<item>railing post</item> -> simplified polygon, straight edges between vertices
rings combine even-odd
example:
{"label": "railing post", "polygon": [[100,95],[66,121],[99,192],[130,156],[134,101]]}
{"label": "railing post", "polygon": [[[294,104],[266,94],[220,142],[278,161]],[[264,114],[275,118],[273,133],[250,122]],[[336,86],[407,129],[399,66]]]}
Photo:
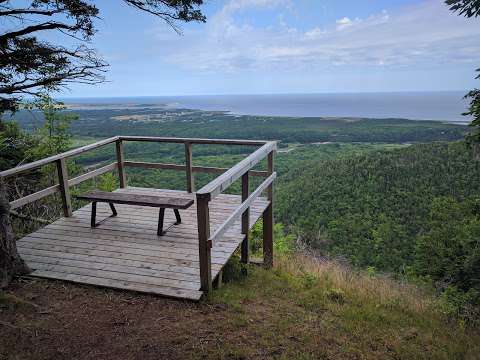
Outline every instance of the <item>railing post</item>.
{"label": "railing post", "polygon": [[199,247],[199,256],[200,276],[201,290],[205,292],[210,292],[212,289],[211,260],[211,250],[212,244],[210,240],[209,241],[210,235],[209,204],[209,198],[197,194],[196,200],[197,212],[198,233]]}
{"label": "railing post", "polygon": [[[243,239],[241,246],[241,263],[249,263],[249,235],[248,237],[249,230],[249,226],[250,208],[248,207],[242,215],[241,226],[242,233]],[[249,196],[249,172],[247,171],[242,177],[242,204]]]}
{"label": "railing post", "polygon": [[72,209],[70,192],[68,182],[68,174],[66,162],[65,158],[62,158],[56,161],[60,190],[62,200],[63,212],[65,217],[72,217]]}
{"label": "railing post", "polygon": [[121,139],[120,139],[116,141],[116,146],[117,164],[119,179],[120,184],[120,188],[125,188],[126,186],[126,176],[124,166],[124,154],[123,143]]}
{"label": "railing post", "polygon": [[[273,181],[269,186],[267,192],[268,193],[267,197],[269,201],[269,205],[268,206],[263,213],[263,244],[264,266],[267,268],[271,268],[273,265],[273,226],[274,222],[273,213]],[[274,151],[271,151],[268,155],[268,167],[267,171],[269,176],[273,173],[274,169]]]}
{"label": "railing post", "polygon": [[185,148],[186,170],[187,190],[190,194],[191,193],[195,191],[194,181],[192,167],[192,145],[190,142],[186,142],[185,144]]}

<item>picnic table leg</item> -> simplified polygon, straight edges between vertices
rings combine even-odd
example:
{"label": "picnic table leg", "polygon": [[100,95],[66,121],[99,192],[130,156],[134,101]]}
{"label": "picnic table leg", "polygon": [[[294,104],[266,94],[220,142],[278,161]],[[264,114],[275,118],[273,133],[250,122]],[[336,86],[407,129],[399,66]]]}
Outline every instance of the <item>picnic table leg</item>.
{"label": "picnic table leg", "polygon": [[92,228],[96,227],[96,214],[97,202],[93,201],[95,202],[92,202],[91,217],[91,226]]}
{"label": "picnic table leg", "polygon": [[165,208],[160,208],[159,211],[158,227],[157,234],[158,236],[162,236],[163,234],[163,228],[164,218]]}
{"label": "picnic table leg", "polygon": [[112,215],[113,217],[117,216],[117,213],[116,208],[115,208],[113,203],[109,203],[110,209],[111,207]]}
{"label": "picnic table leg", "polygon": [[181,224],[181,219],[180,214],[178,210],[179,209],[174,209],[173,208],[176,219],[175,225],[177,225]]}

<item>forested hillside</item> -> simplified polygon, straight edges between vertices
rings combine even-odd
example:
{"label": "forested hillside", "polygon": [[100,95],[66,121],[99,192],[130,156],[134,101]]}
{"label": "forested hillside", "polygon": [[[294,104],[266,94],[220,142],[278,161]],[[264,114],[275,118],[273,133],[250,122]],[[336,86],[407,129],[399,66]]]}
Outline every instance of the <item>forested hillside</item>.
{"label": "forested hillside", "polygon": [[[432,121],[418,121],[402,119],[334,118],[310,117],[281,117],[241,115],[237,116],[224,112],[206,111],[186,109],[172,109],[150,104],[140,104],[124,108],[109,108],[79,109],[74,112],[80,116],[81,121],[72,123],[71,131],[75,136],[90,137],[107,137],[121,135],[166,136],[191,137],[265,139],[275,139],[286,143],[339,142],[361,142],[396,143],[462,139],[466,132],[466,126]],[[38,112],[16,112],[15,119],[25,129],[31,131],[42,122],[42,114]]]}
{"label": "forested hillside", "polygon": [[[64,111],[51,117],[29,136],[7,122],[1,134],[6,139],[17,139],[10,156],[4,157],[3,169],[22,161],[29,161],[67,148],[70,144],[68,127],[71,121],[74,144],[78,146],[97,140],[87,135],[110,136],[119,133],[132,134],[220,137],[273,138],[278,135],[281,141],[275,167],[279,176],[276,188],[276,221],[299,241],[326,256],[343,259],[359,269],[368,269],[371,273],[388,272],[430,285],[450,301],[451,311],[469,319],[477,318],[480,288],[478,278],[480,271],[480,257],[476,240],[480,235],[480,182],[480,166],[464,141],[450,142],[437,141],[452,137],[458,139],[465,130],[463,126],[401,120],[337,120],[245,117],[238,119],[229,115],[206,113],[192,120],[196,127],[185,118],[189,113],[171,111],[173,119],[162,121],[136,121],[122,118],[140,116],[147,110],[142,108],[134,115],[119,109],[115,115],[102,120],[102,111],[80,112],[81,118],[72,122]],[[171,144],[126,143],[126,160],[183,164],[184,160],[184,146]],[[193,164],[204,166],[231,167],[252,151],[251,147],[236,147],[196,145],[193,149]],[[127,173],[128,185],[158,188],[185,189],[185,177],[183,172],[128,168]],[[78,157],[69,165],[71,174],[80,174],[87,168],[94,168],[115,161],[113,144]],[[71,189],[74,195],[92,187],[114,189],[119,185],[115,175],[107,174],[98,181],[91,181]],[[35,206],[22,210],[37,217],[54,217],[49,206]],[[15,220],[17,235],[30,232],[39,225]],[[214,178],[214,174],[195,174],[196,189]],[[14,187],[17,192],[26,186],[31,193],[38,183],[51,183],[52,179],[45,177],[44,181]],[[317,142],[312,140],[335,138],[337,132],[350,142]],[[31,133],[33,124],[20,116],[20,124]],[[256,133],[246,126],[253,118],[257,120]],[[239,193],[238,181],[227,192]],[[405,139],[414,139],[424,143],[404,144]],[[266,165],[262,163],[256,167],[262,169]],[[224,118],[215,120],[216,115]]]}
{"label": "forested hillside", "polygon": [[480,166],[464,142],[415,144],[407,148],[341,156],[336,158],[323,160],[316,163],[304,162],[295,167],[282,178],[277,193],[278,220],[285,223],[312,247],[330,255],[347,258],[354,265],[412,276],[418,276],[431,281],[440,290],[467,292],[477,303],[480,289],[478,278],[480,271],[480,254],[477,240],[480,234]]}

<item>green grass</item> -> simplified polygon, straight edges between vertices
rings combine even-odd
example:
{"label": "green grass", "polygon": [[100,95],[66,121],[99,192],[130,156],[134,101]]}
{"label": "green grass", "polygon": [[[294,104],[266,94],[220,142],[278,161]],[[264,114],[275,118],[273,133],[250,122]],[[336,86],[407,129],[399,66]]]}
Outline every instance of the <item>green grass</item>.
{"label": "green grass", "polygon": [[480,351],[480,335],[477,330],[464,328],[458,323],[449,319],[439,311],[437,300],[412,285],[403,284],[387,278],[376,278],[360,273],[355,273],[331,262],[317,262],[308,257],[295,255],[280,257],[272,272],[254,266],[248,267],[248,276],[232,281],[213,293],[207,302],[217,306],[223,305],[228,307],[225,324],[220,325],[226,333],[237,332],[245,333],[241,343],[229,342],[227,347],[212,348],[201,355],[209,358],[255,358],[262,351],[266,358],[295,359],[349,358],[356,359],[476,359]]}

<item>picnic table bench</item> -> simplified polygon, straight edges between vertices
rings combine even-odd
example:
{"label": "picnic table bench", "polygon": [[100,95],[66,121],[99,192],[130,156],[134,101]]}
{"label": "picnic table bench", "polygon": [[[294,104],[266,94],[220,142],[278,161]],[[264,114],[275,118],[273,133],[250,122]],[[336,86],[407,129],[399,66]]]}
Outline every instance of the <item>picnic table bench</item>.
{"label": "picnic table bench", "polygon": [[[81,195],[76,196],[77,199],[92,201],[91,216],[91,227],[95,228],[106,219],[96,223],[96,214],[97,202],[101,202],[108,203],[112,212],[111,218],[118,215],[114,204],[135,205],[139,206],[158,207],[159,209],[159,214],[157,235],[162,236],[171,226],[181,224],[181,219],[179,209],[188,209],[194,202],[194,200],[175,197],[171,197],[148,195],[143,195],[127,193],[109,192],[94,190]],[[163,230],[165,209],[173,209],[176,218],[176,222],[169,226],[165,231]]]}

